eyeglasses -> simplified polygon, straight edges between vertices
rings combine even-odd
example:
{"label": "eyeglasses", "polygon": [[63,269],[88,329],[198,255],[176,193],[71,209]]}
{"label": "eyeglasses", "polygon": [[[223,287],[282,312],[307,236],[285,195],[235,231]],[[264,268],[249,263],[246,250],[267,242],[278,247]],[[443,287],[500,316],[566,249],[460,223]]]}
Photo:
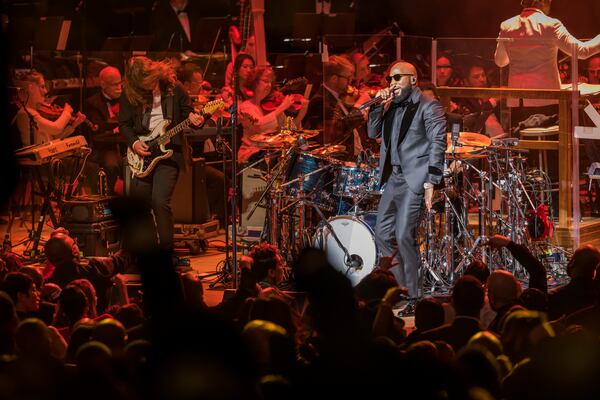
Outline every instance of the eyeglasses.
{"label": "eyeglasses", "polygon": [[401,80],[403,76],[413,76],[413,74],[396,74],[392,76],[388,76],[385,78],[388,84],[391,83],[392,79],[395,81],[399,81]]}
{"label": "eyeglasses", "polygon": [[343,75],[339,74],[333,74],[339,77],[346,78],[344,79],[351,80],[352,78],[352,76]]}

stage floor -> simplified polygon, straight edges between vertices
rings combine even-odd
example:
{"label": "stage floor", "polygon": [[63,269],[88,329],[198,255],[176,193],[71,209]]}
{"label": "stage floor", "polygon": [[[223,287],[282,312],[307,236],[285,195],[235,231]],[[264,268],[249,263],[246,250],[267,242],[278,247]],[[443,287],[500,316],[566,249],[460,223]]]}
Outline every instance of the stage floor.
{"label": "stage floor", "polygon": [[[222,301],[224,289],[232,285],[226,286],[222,284],[215,284],[213,289],[209,286],[219,277],[215,275],[218,271],[217,269],[225,259],[224,243],[225,237],[223,229],[220,233],[217,237],[208,239],[209,245],[207,251],[197,255],[182,254],[183,257],[189,258],[191,268],[198,273],[199,276],[203,278],[204,286],[204,296],[206,303],[210,306],[218,304]],[[31,226],[31,219],[27,220],[22,223],[20,218],[16,218],[12,226],[10,234],[10,238],[13,244],[18,243],[28,237],[28,233]],[[43,228],[42,235],[42,239],[46,240],[54,228],[47,224]],[[32,246],[21,245],[13,248],[13,250],[16,254],[23,255],[23,252]],[[8,226],[4,220],[0,227],[0,231],[3,235],[7,233]],[[41,267],[40,263],[33,263],[32,265]],[[43,250],[43,244],[37,248]]]}
{"label": "stage floor", "polygon": [[[224,284],[218,280],[220,276],[219,273],[225,260],[225,232],[222,228],[217,236],[208,239],[208,247],[206,251],[197,255],[188,254],[181,252],[180,257],[189,258],[192,270],[196,272],[203,282],[204,292],[204,300],[208,306],[213,306],[218,304],[222,301],[226,289],[231,288],[232,284],[228,279]],[[29,230],[31,226],[31,220],[29,219],[22,223],[20,219],[16,218],[12,226],[10,236],[12,243],[18,243],[27,238]],[[42,239],[44,240],[48,238],[53,229],[48,222],[44,227],[42,233]],[[414,317],[410,316],[404,318],[406,328],[410,331],[414,328]],[[27,249],[26,245],[21,245],[13,248],[14,253],[21,255]],[[6,235],[8,227],[5,221],[1,221],[4,223],[0,225],[0,231]],[[401,302],[394,310],[396,314],[402,309],[404,302]],[[38,263],[33,263],[34,266],[43,267]],[[240,258],[242,254],[238,252]],[[43,248],[43,245],[37,248]]]}

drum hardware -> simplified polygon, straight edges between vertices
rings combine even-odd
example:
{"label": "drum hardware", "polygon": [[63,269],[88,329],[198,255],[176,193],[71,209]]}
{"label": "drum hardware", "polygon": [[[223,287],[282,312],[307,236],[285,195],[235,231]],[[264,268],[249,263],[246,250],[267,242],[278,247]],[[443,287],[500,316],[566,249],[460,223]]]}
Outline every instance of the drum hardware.
{"label": "drum hardware", "polygon": [[[544,241],[531,232],[530,224],[538,224],[537,215],[530,210],[550,209],[549,182],[544,172],[527,169],[523,150],[516,149],[510,140],[494,141],[482,135],[468,132],[460,132],[449,138],[451,146],[445,155],[448,167],[444,169],[444,188],[438,191],[439,199],[434,210],[424,213],[422,223],[418,224],[422,265],[420,271],[424,292],[434,294],[441,291],[447,293],[468,263],[477,258],[484,260],[492,269],[501,266],[512,272],[521,280],[526,273],[507,251],[492,251],[486,244],[489,236],[496,233],[508,236],[516,242],[542,249]],[[259,204],[269,208],[268,240],[279,247],[286,258],[291,260],[296,251],[309,243],[323,249],[333,267],[345,275],[355,285],[377,265],[379,255],[374,236],[374,214],[369,211],[374,209],[382,192],[378,185],[378,173],[375,156],[366,154],[354,163],[343,163],[329,156],[328,148],[324,147],[307,152],[307,146],[299,147],[297,138],[295,145],[285,144],[277,152],[281,157],[265,178],[267,183]],[[476,214],[478,229],[468,220]],[[559,276],[558,269],[549,269],[551,274]]]}
{"label": "drum hardware", "polygon": [[[313,206],[320,217],[324,226],[315,234],[314,243],[316,247],[320,247],[328,254],[328,258],[333,267],[339,270],[339,258],[337,252],[329,251],[329,247],[327,243],[327,234],[330,234],[338,248],[343,252],[343,262],[345,269],[339,271],[349,278],[354,286],[367,274],[371,272],[372,268],[375,266],[378,259],[377,253],[372,261],[371,270],[367,271],[363,271],[365,264],[365,260],[360,255],[350,251],[343,243],[331,223],[330,220],[326,219],[319,207]],[[338,218],[354,218],[356,217],[334,217],[332,221]],[[349,235],[351,240],[354,233],[351,231]],[[354,273],[358,275],[349,276],[350,273]],[[372,230],[370,230],[371,235],[374,241]],[[345,239],[349,237],[346,235]]]}

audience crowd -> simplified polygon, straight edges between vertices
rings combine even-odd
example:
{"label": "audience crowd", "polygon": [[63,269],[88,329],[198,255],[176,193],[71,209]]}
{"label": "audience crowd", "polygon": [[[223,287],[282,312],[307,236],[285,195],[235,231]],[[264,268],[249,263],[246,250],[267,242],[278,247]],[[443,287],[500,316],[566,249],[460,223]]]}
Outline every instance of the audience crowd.
{"label": "audience crowd", "polygon": [[[48,261],[43,270],[2,261],[0,304],[0,392],[5,399],[61,398],[124,399],[192,399],[196,398],[243,399],[307,398],[332,391],[342,398],[374,398],[396,394],[403,398],[438,399],[576,399],[599,398],[598,377],[600,373],[600,251],[588,245],[575,250],[566,270],[571,280],[564,286],[549,291],[544,266],[527,248],[501,236],[493,236],[487,244],[494,249],[507,249],[530,276],[523,284],[501,266],[490,272],[484,264],[475,260],[455,283],[449,298],[425,297],[416,306],[413,327],[394,313],[404,294],[384,262],[353,289],[348,279],[331,267],[320,250],[304,249],[291,269],[296,292],[283,291],[280,287],[286,276],[282,258],[275,247],[263,243],[242,259],[238,289],[216,306],[208,307],[204,301],[202,282],[194,272],[177,273],[170,254],[153,250],[140,241],[125,240],[125,249],[112,257],[82,259],[68,232],[60,228],[44,246]],[[140,295],[129,297],[119,276],[130,271],[139,271],[143,285]],[[124,231],[136,238],[136,212],[122,211]],[[12,259],[5,250],[1,259]]]}

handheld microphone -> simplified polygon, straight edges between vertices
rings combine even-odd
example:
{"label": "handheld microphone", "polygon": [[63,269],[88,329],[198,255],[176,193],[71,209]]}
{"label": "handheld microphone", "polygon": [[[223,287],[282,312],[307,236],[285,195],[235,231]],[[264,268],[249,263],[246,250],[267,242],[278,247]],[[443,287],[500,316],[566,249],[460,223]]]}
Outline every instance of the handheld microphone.
{"label": "handheld microphone", "polygon": [[376,105],[384,101],[384,100],[381,96],[377,96],[372,99],[364,103],[357,108],[361,111],[368,108],[374,105]]}

